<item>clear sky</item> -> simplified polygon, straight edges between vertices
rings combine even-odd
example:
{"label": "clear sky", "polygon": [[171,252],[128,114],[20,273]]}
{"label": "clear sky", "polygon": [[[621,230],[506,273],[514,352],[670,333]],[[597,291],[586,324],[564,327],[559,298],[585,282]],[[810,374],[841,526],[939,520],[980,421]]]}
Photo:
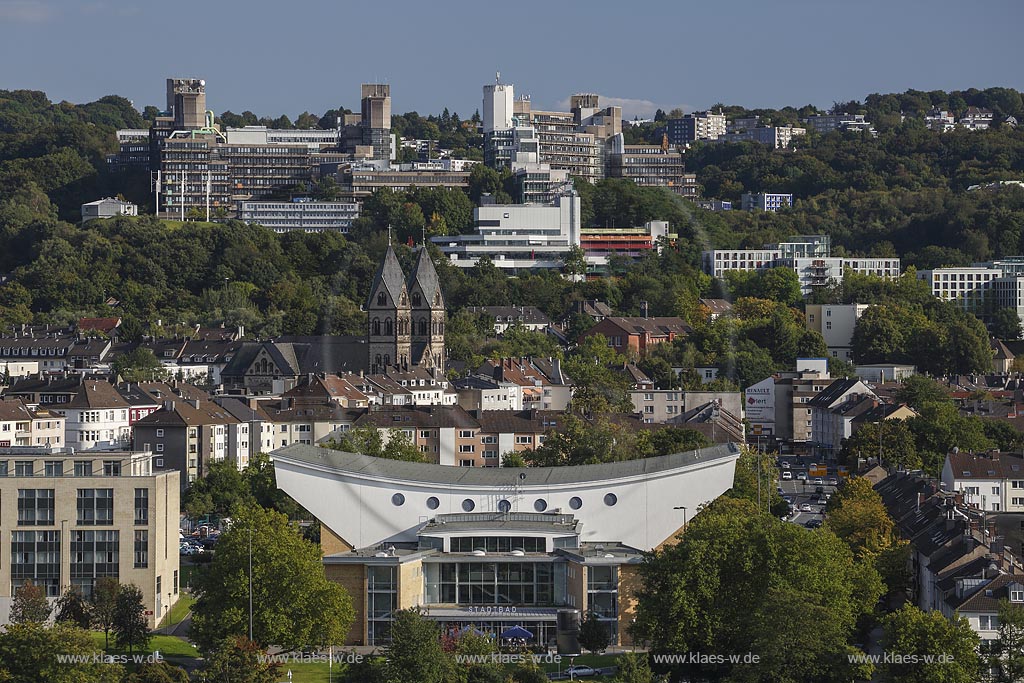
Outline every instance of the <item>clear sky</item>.
{"label": "clear sky", "polygon": [[164,79],[171,76],[206,78],[208,108],[274,116],[346,106],[357,110],[360,82],[391,83],[393,112],[439,113],[445,106],[465,117],[481,106],[481,86],[492,81],[496,70],[539,108],[563,107],[572,92],[598,92],[611,104],[622,104],[626,117],[651,115],[656,108],[703,109],[717,102],[755,107],[825,106],[879,92],[1001,86],[1024,89],[1019,34],[1024,8],[1022,0],[990,0],[976,4],[959,0],[733,0],[563,1],[473,2],[389,0],[352,1],[182,0],[170,3],[147,0],[0,0],[0,89],[43,89],[53,101],[89,102],[109,93],[130,98],[138,108],[164,105]]}

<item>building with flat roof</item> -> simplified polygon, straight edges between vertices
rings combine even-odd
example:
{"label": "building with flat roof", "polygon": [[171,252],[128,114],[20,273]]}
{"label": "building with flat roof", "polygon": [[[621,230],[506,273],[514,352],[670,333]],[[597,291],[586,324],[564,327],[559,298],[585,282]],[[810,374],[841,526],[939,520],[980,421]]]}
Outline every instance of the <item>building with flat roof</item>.
{"label": "building with flat roof", "polygon": [[668,119],[665,123],[665,132],[671,145],[686,145],[697,140],[715,140],[726,134],[727,130],[726,116],[722,112],[699,111],[688,114],[678,119]]}
{"label": "building with flat roof", "polygon": [[538,468],[477,468],[394,461],[300,445],[274,451],[278,485],[321,521],[321,544],[326,575],[349,591],[357,615],[346,641],[351,644],[379,645],[387,642],[394,611],[417,607],[449,633],[470,626],[491,634],[517,624],[533,632],[538,644],[552,644],[558,610],[569,609],[595,613],[608,629],[613,645],[629,646],[643,553],[669,543],[687,522],[676,506],[695,512],[731,487],[739,448],[730,444],[639,460],[570,467]]}
{"label": "building with flat roof", "polygon": [[793,204],[793,195],[781,193],[744,193],[741,198],[741,204],[742,210],[749,211],[756,210],[769,211],[774,212],[784,208],[791,208]]}
{"label": "building with flat roof", "polygon": [[456,267],[472,268],[483,255],[489,257],[497,268],[507,271],[562,268],[571,246],[580,246],[580,198],[574,191],[557,196],[553,205],[528,204],[524,205],[483,204],[473,211],[477,233],[473,234],[432,237],[431,239]]}
{"label": "building with flat roof", "polygon": [[291,202],[259,202],[245,201],[239,203],[239,219],[246,222],[259,224],[280,233],[296,230],[306,232],[319,232],[332,231],[347,233],[353,222],[359,215],[359,204],[342,202],[323,202],[308,200],[296,200]]}
{"label": "building with flat roof", "polygon": [[79,452],[72,449],[33,447],[25,448],[0,448],[0,511],[5,545],[0,564],[0,621],[7,622],[13,593],[28,580],[43,587],[48,597],[55,600],[68,586],[76,587],[88,599],[98,578],[112,577],[124,584],[133,584],[141,588],[148,626],[153,629],[179,597],[179,566],[178,541],[179,489],[178,472],[155,470],[150,452],[110,451]]}
{"label": "building with flat roof", "polygon": [[115,217],[121,215],[134,216],[138,216],[138,206],[125,200],[113,198],[106,198],[91,202],[81,205],[82,224],[95,219]]}

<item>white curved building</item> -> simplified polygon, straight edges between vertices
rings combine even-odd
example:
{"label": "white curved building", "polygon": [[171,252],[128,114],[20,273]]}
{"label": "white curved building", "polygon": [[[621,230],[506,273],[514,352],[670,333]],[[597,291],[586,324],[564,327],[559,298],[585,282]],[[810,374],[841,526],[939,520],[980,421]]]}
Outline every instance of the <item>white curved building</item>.
{"label": "white curved building", "polygon": [[504,626],[523,625],[545,643],[551,636],[559,607],[597,612],[619,644],[630,643],[625,628],[632,618],[636,582],[632,580],[643,554],[670,540],[683,527],[685,517],[731,488],[739,448],[733,443],[652,458],[582,466],[547,468],[466,468],[388,460],[303,445],[291,445],[273,453],[278,486],[320,520],[327,575],[348,588],[359,616],[349,639],[354,644],[375,644],[385,639],[392,610],[424,605],[432,616],[455,630],[469,625],[499,632]]}

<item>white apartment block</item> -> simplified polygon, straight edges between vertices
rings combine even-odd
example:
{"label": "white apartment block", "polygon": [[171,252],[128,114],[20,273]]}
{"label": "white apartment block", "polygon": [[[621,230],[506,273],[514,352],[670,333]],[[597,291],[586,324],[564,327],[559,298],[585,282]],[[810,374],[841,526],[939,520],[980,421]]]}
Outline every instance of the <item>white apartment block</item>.
{"label": "white apartment block", "polygon": [[941,480],[945,490],[963,492],[965,504],[989,512],[1024,512],[1024,457],[1016,454],[995,452],[976,454],[956,452],[947,453],[941,475]]}
{"label": "white apartment block", "polygon": [[982,313],[986,301],[994,290],[994,283],[1003,277],[1003,269],[982,265],[967,267],[950,267],[918,271],[918,277],[929,284],[933,296],[948,301],[955,301],[964,309],[973,313]]}
{"label": "white apartment block", "polygon": [[702,252],[702,263],[704,272],[720,279],[730,270],[746,271],[785,267],[793,269],[798,275],[802,294],[806,295],[818,288],[841,282],[847,270],[863,274],[894,279],[900,275],[902,266],[900,258],[867,258],[813,257],[786,257],[781,247],[785,245],[767,245],[764,249],[746,250],[714,250]]}
{"label": "white apartment block", "polygon": [[239,203],[239,219],[248,223],[254,223],[281,233],[295,230],[309,233],[331,231],[347,233],[355,219],[359,217],[359,205],[355,203],[304,201],[284,202],[244,201]]}
{"label": "white apartment block", "polygon": [[741,209],[747,211],[758,210],[774,212],[784,208],[791,208],[793,204],[793,195],[781,193],[743,193],[741,200]]}
{"label": "white apartment block", "polygon": [[821,333],[824,339],[831,357],[848,361],[852,360],[852,338],[857,321],[867,308],[868,304],[850,304],[826,305],[808,304],[805,309],[807,329]]}

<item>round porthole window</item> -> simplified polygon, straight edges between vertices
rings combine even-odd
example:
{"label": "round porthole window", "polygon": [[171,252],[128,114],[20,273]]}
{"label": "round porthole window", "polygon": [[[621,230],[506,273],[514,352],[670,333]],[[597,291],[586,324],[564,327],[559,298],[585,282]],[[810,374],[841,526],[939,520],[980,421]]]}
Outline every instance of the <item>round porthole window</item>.
{"label": "round porthole window", "polygon": [[534,503],[534,509],[538,512],[542,512],[546,510],[547,506],[547,502],[543,499],[536,499]]}
{"label": "round porthole window", "polygon": [[391,502],[396,506],[400,506],[404,505],[405,501],[405,496],[401,493],[395,493],[392,497]]}
{"label": "round porthole window", "polygon": [[430,510],[434,510],[438,509],[439,505],[439,498],[431,496],[427,499],[426,504]]}
{"label": "round porthole window", "polygon": [[569,501],[569,505],[571,509],[576,510],[580,509],[582,506],[582,502],[581,498],[577,497],[572,497]]}
{"label": "round porthole window", "polygon": [[498,502],[497,506],[499,511],[503,513],[509,512],[511,508],[511,503],[507,500],[503,499]]}
{"label": "round porthole window", "polygon": [[604,503],[608,506],[614,506],[617,502],[617,496],[613,493],[607,493],[604,497]]}
{"label": "round porthole window", "polygon": [[466,512],[472,512],[475,508],[475,504],[473,500],[467,498],[463,500],[462,505],[462,509]]}

